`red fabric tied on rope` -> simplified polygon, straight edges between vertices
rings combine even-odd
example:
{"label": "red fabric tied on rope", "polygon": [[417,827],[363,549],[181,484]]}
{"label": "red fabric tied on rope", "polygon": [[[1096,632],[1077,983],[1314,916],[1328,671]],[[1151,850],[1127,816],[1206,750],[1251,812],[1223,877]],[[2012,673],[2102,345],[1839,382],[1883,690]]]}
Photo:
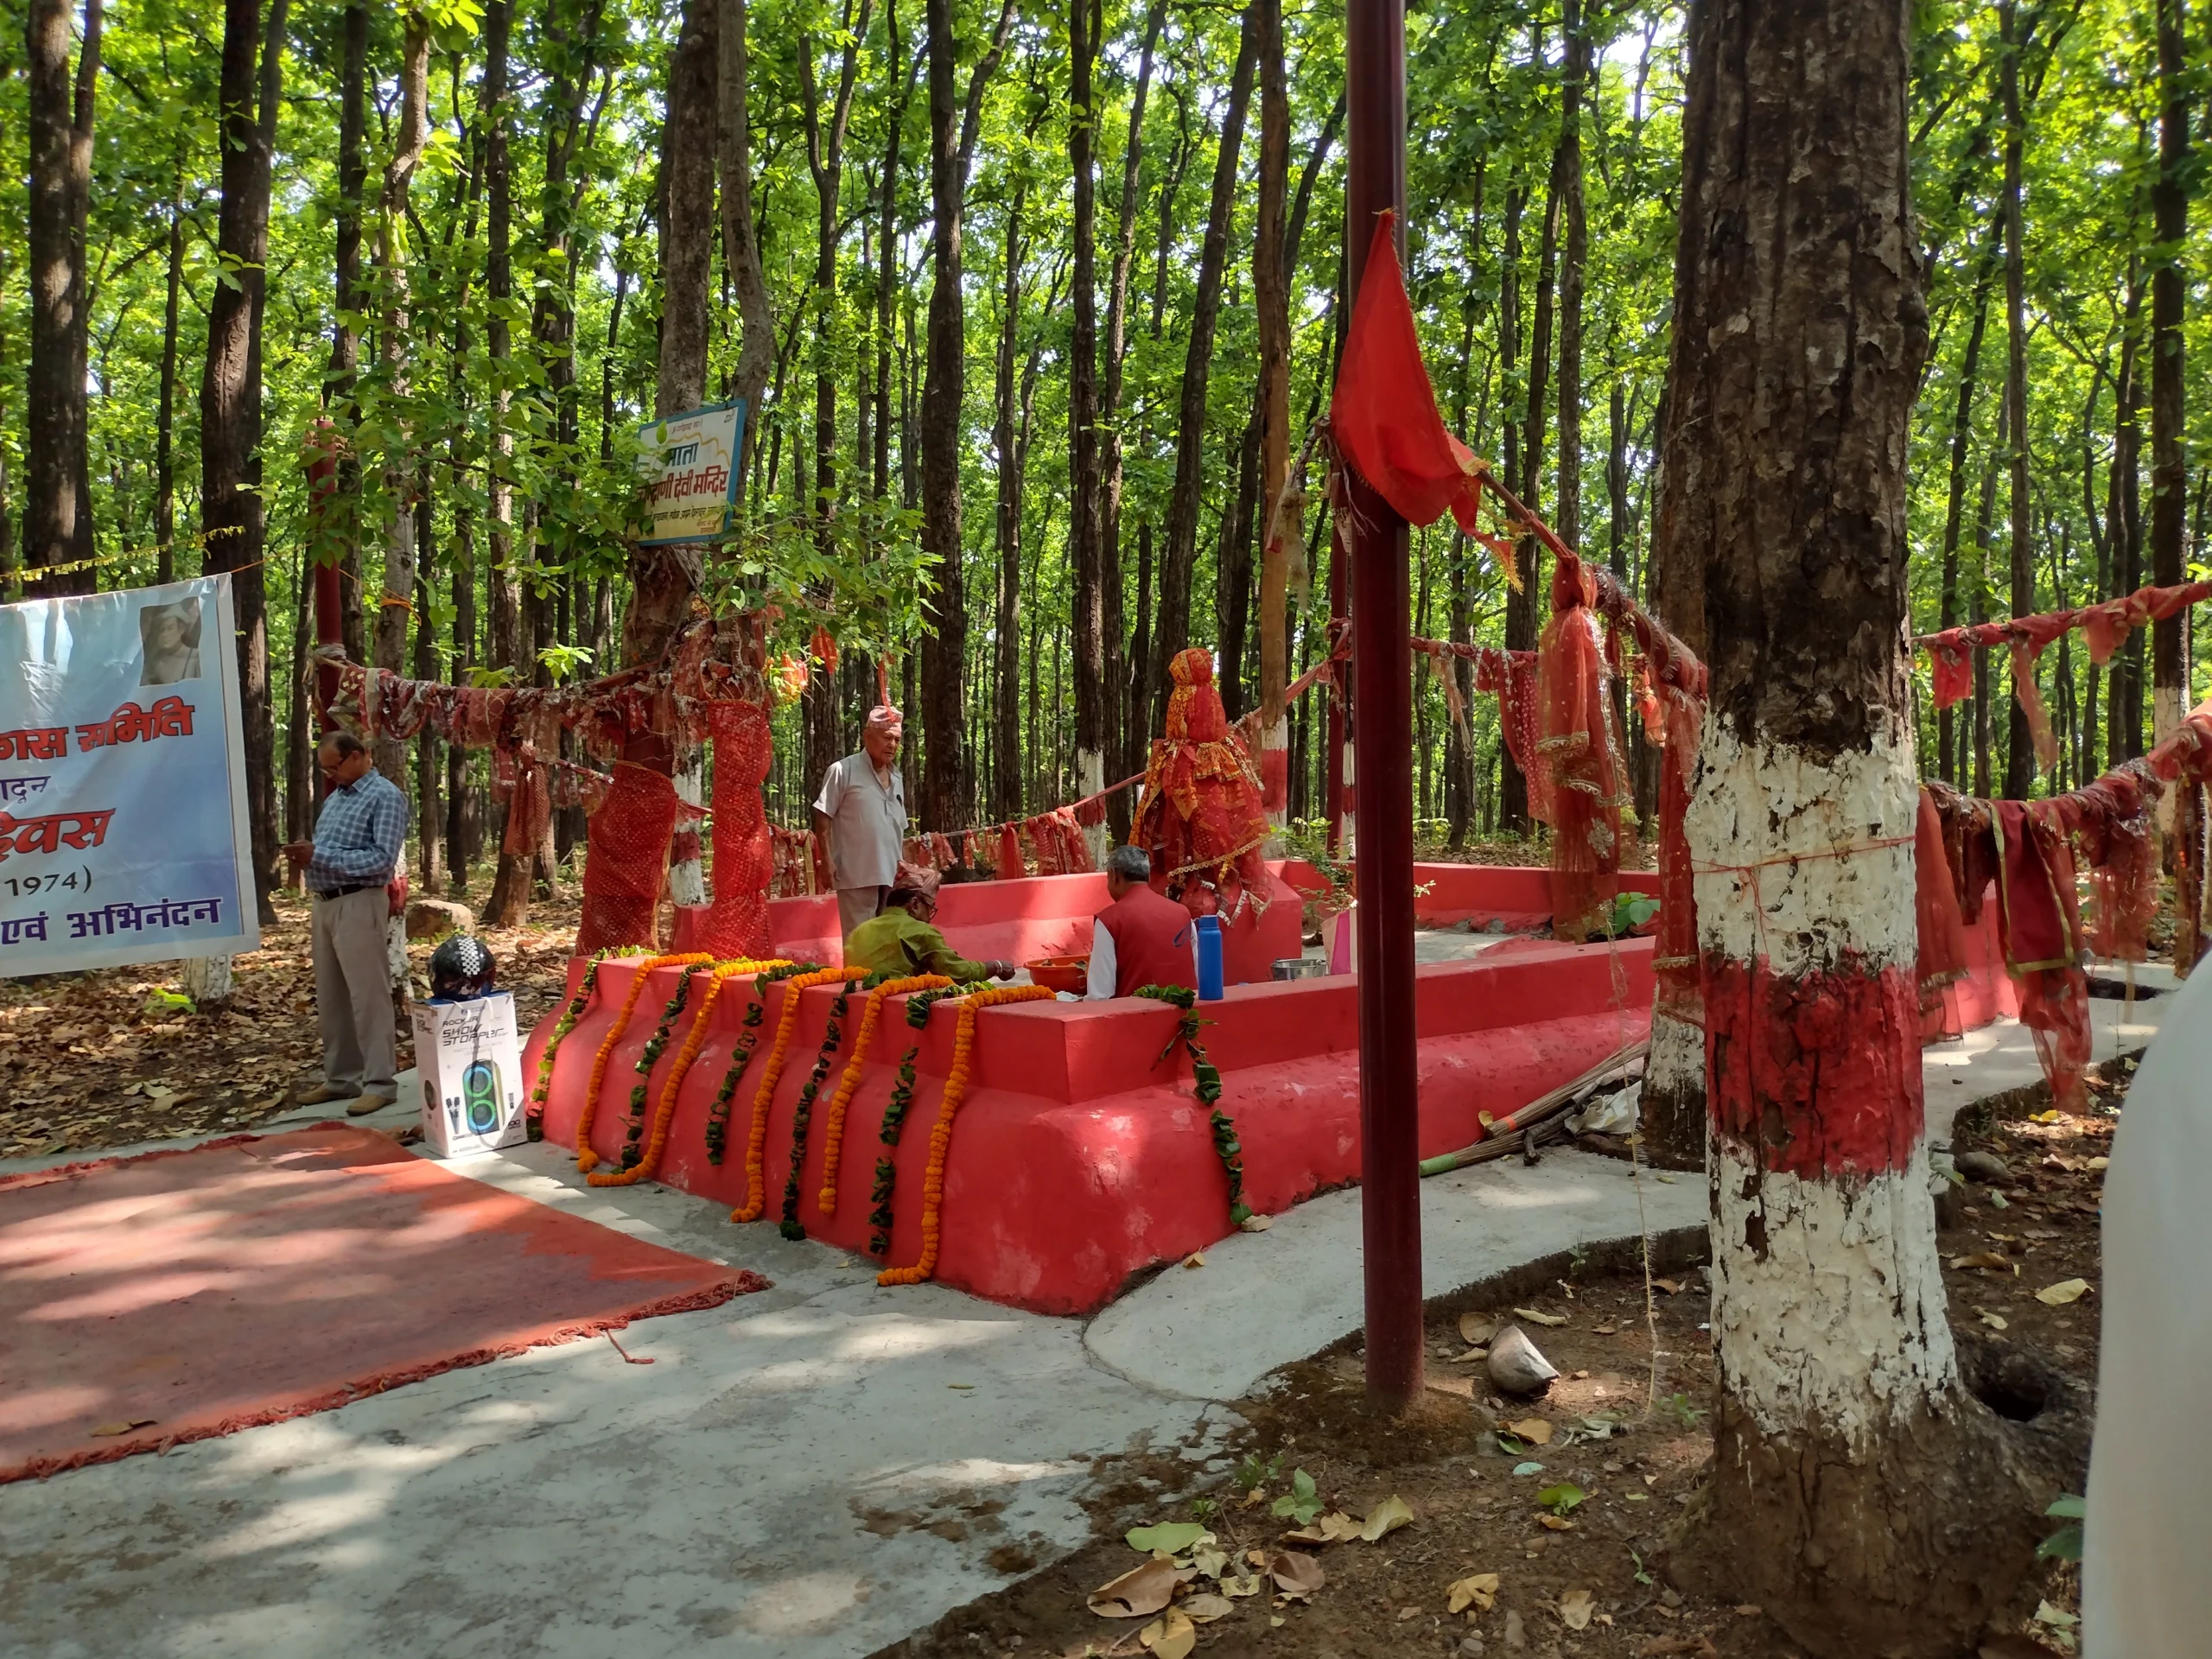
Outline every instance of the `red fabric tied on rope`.
{"label": "red fabric tied on rope", "polygon": [[1027,876],[1018,828],[1010,823],[1000,827],[995,868],[996,878],[1001,880],[1017,880]]}
{"label": "red fabric tied on rope", "polygon": [[1944,830],[1932,796],[1924,788],[1919,794],[1915,842],[1916,907],[1918,940],[1916,973],[1923,1013],[1927,1014],[1942,1007],[1944,988],[1964,976],[1967,968],[1965,926],[1954,887],[1945,845]]}
{"label": "red fabric tied on rope", "polygon": [[2046,803],[1990,802],[1998,858],[2000,938],[2008,968],[2019,988],[2022,1023],[2030,1027],[2056,1106],[2076,1110],[2085,1101],[2083,1074],[2091,1057],[2087,985],[2079,955],[2081,926],[2075,899],[2075,868],[2070,842],[2063,824]]}
{"label": "red fabric tied on rope", "polygon": [[810,861],[810,833],[772,824],[771,834],[774,865],[771,897],[785,898],[806,896],[812,892]]}
{"label": "red fabric tied on rope", "polygon": [[677,815],[677,796],[669,776],[632,763],[620,762],[614,768],[614,781],[600,811],[588,820],[588,849],[583,880],[583,899],[575,954],[588,956],[605,949],[630,945],[653,946],[657,942],[657,912],[665,882],[669,849]]}
{"label": "red fabric tied on rope", "polygon": [[1701,709],[1694,701],[1669,690],[1663,701],[1662,747],[1659,794],[1657,866],[1660,908],[1655,950],[1656,1010],[1685,1024],[1701,1025],[1703,1018],[1694,868],[1684,825],[1701,728]]}
{"label": "red fabric tied on rope", "polygon": [[771,941],[766,906],[777,856],[765,813],[760,788],[772,763],[772,747],[766,709],[751,702],[716,702],[707,706],[714,754],[713,819],[713,898],[696,947],[723,959],[767,957]]}
{"label": "red fabric tied on rope", "polygon": [[958,861],[950,840],[943,833],[932,833],[928,836],[929,854],[927,863],[940,874]]}
{"label": "red fabric tied on rope", "polygon": [[1929,641],[1934,702],[1938,711],[1948,709],[1972,694],[1974,679],[1974,661],[1971,647],[1945,642],[1948,636],[1939,636],[1937,640]]}
{"label": "red fabric tied on rope", "polygon": [[2158,902],[2160,885],[2159,840],[2152,816],[2161,788],[2147,767],[2130,768],[2107,774],[2069,795],[2056,798],[2047,804],[2075,838],[2079,859],[2088,867],[2092,907],[2084,925],[2084,935],[2100,959],[2139,963],[2147,959],[2148,932]]}
{"label": "red fabric tied on rope", "polygon": [[1399,514],[1417,526],[1431,524],[1447,510],[1469,535],[1478,534],[1477,466],[1470,451],[1446,429],[1437,407],[1395,249],[1393,213],[1379,214],[1346,335],[1330,413],[1330,430],[1338,452]]}
{"label": "red fabric tied on rope", "polygon": [[1245,896],[1260,910],[1268,903],[1262,849],[1268,832],[1256,767],[1243,744],[1230,729],[1208,652],[1192,647],[1178,653],[1169,665],[1175,689],[1170,698],[1164,737],[1154,741],[1130,841],[1150,855],[1155,874],[1171,881],[1194,874],[1218,889],[1220,912],[1232,918]]}
{"label": "red fabric tied on rope", "polygon": [[2014,693],[2024,714],[2040,770],[2048,772],[2055,769],[2059,753],[2050,720],[2037,682],[2035,664],[2043,645],[2041,641],[2013,642],[2010,653]]}
{"label": "red fabric tied on rope", "polygon": [[1555,559],[1552,595],[1554,616],[1545,628],[1538,655],[1539,767],[1549,784],[1548,820],[1554,830],[1551,866],[1555,937],[1579,940],[1605,931],[1606,912],[1618,891],[1622,793],[1619,740],[1614,726],[1605,650],[1592,605],[1596,598],[1594,583],[1579,559],[1567,554]]}

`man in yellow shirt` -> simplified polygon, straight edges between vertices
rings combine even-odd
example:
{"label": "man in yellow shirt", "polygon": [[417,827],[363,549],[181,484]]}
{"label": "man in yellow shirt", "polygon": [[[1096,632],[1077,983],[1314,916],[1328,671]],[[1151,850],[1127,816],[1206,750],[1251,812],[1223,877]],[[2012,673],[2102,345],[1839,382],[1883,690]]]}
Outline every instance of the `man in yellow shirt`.
{"label": "man in yellow shirt", "polygon": [[971,961],[954,950],[933,923],[937,903],[934,879],[903,871],[901,882],[890,889],[881,912],[857,925],[844,942],[845,964],[901,976],[938,974],[963,983],[990,978],[1010,979],[1015,970],[1012,963],[1002,960]]}

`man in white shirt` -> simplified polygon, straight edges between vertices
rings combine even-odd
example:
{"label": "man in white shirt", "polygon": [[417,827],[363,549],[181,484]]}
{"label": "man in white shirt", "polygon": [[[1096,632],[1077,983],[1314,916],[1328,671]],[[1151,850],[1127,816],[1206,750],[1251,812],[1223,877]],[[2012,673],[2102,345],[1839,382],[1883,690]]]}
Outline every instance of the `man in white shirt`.
{"label": "man in white shirt", "polygon": [[897,709],[884,704],[870,711],[863,730],[861,751],[840,760],[829,770],[811,814],[812,825],[829,855],[839,906],[841,938],[849,938],[855,927],[878,915],[896,874],[908,822],[897,760],[903,734],[903,718]]}

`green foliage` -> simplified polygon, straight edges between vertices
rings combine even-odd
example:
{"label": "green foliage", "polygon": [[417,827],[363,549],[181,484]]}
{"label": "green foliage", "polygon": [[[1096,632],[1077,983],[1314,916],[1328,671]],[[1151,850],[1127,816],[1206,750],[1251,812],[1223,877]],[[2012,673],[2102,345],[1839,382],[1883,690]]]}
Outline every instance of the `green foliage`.
{"label": "green foliage", "polygon": [[1310,1524],[1324,1506],[1314,1479],[1300,1467],[1294,1472],[1291,1491],[1274,1501],[1270,1510],[1275,1516],[1293,1519],[1301,1527]]}
{"label": "green foliage", "polygon": [[2086,1500],[2078,1495],[2066,1494],[2054,1500],[2044,1512],[2047,1517],[2062,1520],[2067,1523],[2042,1541],[2037,1552],[2038,1557],[2080,1562],[2084,1548],[2083,1528],[2086,1517]]}

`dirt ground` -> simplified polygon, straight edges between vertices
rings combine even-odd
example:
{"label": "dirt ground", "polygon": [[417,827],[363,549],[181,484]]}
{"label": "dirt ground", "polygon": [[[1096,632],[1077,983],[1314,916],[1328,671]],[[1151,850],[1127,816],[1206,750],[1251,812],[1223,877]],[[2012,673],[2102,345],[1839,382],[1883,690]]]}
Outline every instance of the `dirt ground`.
{"label": "dirt ground", "polygon": [[[233,959],[236,994],[226,1009],[202,1014],[184,1003],[175,963],[0,981],[0,1158],[87,1150],[158,1138],[251,1128],[280,1111],[296,1092],[321,1080],[305,895],[277,895],[277,924],[264,931],[262,949]],[[527,1031],[559,996],[577,918],[577,889],[565,883],[555,899],[535,902],[527,927],[478,931],[497,958],[499,985],[517,994],[521,1029]],[[418,992],[425,988],[428,959],[434,940],[410,947]],[[402,1022],[399,1065],[412,1064],[408,1030]],[[479,902],[489,890],[488,872],[472,891]]]}
{"label": "dirt ground", "polygon": [[[1288,1367],[1261,1396],[1243,1402],[1238,1469],[1201,1489],[1157,1491],[1185,1468],[1163,1458],[1128,1471],[1100,1506],[1100,1537],[1077,1556],[962,1609],[877,1659],[942,1659],[982,1653],[1143,1657],[1151,1618],[1104,1618],[1088,1610],[1086,1596],[1147,1559],[1123,1540],[1130,1524],[1195,1521],[1213,1533],[1230,1576],[1257,1577],[1257,1593],[1224,1598],[1226,1615],[1192,1627],[1195,1652],[1221,1658],[1370,1659],[1409,1655],[1573,1659],[1793,1659],[1803,1651],[1757,1607],[1685,1599],[1666,1581],[1667,1542],[1709,1462],[1714,1383],[1702,1270],[1660,1278],[1648,1304],[1641,1266],[1612,1274],[1570,1271],[1539,1293],[1523,1289],[1497,1306],[1432,1313],[1428,1325],[1430,1395],[1410,1422],[1385,1429],[1366,1414],[1357,1351]],[[2021,1109],[1956,1140],[2003,1159],[2010,1178],[1956,1193],[1940,1235],[1952,1320],[1965,1343],[2039,1354],[2087,1399],[2095,1382],[2100,1172],[2125,1084],[2125,1066],[2079,1117]],[[2078,1570],[2053,1560],[2015,1599],[2004,1657],[2070,1651],[2069,1618],[2078,1615]],[[1541,1400],[1500,1400],[1463,1338],[1516,1319],[1563,1374]],[[1358,1519],[1401,1499],[1414,1518],[1376,1541],[1286,1541],[1296,1522],[1274,1512],[1304,1471],[1323,1508]],[[1284,1548],[1314,1558],[1323,1582],[1304,1599],[1274,1592],[1263,1565]],[[1495,1573],[1494,1605],[1452,1609],[1453,1585]],[[2036,1293],[2078,1277],[2092,1287],[2077,1300],[2049,1306]],[[1152,1643],[1171,1656],[1180,1645],[1163,1621]],[[1201,1575],[1179,1594],[1206,1595],[1217,1587]]]}

